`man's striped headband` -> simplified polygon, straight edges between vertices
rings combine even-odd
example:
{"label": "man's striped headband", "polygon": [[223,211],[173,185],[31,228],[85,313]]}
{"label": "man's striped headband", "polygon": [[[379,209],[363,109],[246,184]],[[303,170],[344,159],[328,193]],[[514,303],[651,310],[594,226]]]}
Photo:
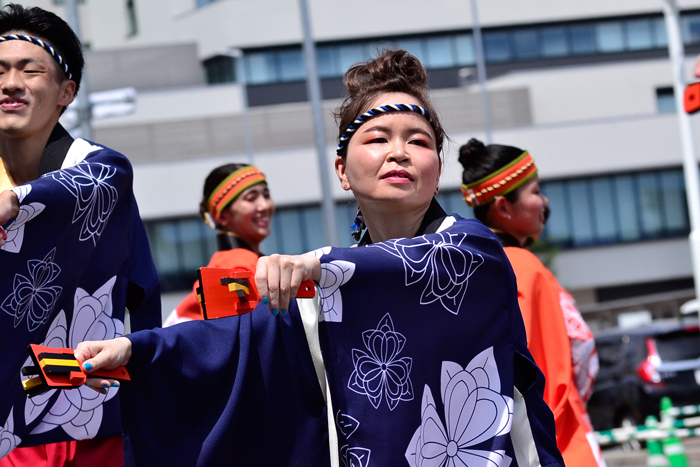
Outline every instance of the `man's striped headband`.
{"label": "man's striped headband", "polygon": [[[438,133],[434,123],[427,109],[413,104],[390,104],[369,110],[361,115],[345,130],[344,134],[340,137],[336,152],[339,157],[341,153],[348,143],[350,139],[360,126],[373,117],[389,112],[393,112],[408,111],[420,114],[426,118],[436,134]],[[440,146],[436,151],[440,152]]]}
{"label": "man's striped headband", "polygon": [[37,38],[30,36],[19,34],[11,34],[9,35],[0,36],[0,42],[3,42],[11,40],[21,40],[29,42],[39,46],[46,50],[56,61],[64,72],[69,80],[72,80],[72,74],[69,69],[68,65],[63,58],[52,46]]}
{"label": "man's striped headband", "polygon": [[469,206],[473,207],[487,204],[493,201],[498,196],[504,195],[513,191],[535,176],[537,173],[537,168],[531,155],[525,150],[519,157],[500,169],[477,181],[467,185],[462,184],[462,191],[465,200]]}
{"label": "man's striped headband", "polygon": [[245,166],[233,172],[224,179],[215,189],[210,196],[208,202],[209,213],[214,220],[225,207],[246,189],[253,185],[266,181],[265,177],[256,166]]}

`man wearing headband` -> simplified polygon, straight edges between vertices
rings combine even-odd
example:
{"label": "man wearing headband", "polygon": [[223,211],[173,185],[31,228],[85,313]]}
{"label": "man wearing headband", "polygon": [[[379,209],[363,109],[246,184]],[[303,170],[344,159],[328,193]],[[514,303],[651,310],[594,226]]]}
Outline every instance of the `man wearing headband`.
{"label": "man wearing headband", "polygon": [[132,330],[150,328],[160,325],[159,283],[133,193],[131,165],[123,155],[83,139],[73,139],[57,121],[80,88],[84,62],[79,39],[62,19],[43,9],[9,5],[0,11],[0,227],[0,276],[0,436],[0,465],[98,465],[121,465],[123,456],[117,387],[107,387],[99,394],[81,389],[48,392],[29,399],[22,388],[22,367],[29,365],[27,346],[32,343],[56,347],[74,347],[83,340],[114,338],[123,335],[125,308],[130,308]]}

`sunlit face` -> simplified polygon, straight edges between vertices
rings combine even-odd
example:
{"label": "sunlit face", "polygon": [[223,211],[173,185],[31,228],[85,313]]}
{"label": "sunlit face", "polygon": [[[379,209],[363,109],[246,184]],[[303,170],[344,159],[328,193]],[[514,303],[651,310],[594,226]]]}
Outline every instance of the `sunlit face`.
{"label": "sunlit face", "polygon": [[[371,119],[362,125],[349,141],[346,159],[336,158],[336,170],[341,183],[345,189],[351,189],[361,205],[368,203],[390,203],[398,209],[425,207],[429,205],[438,185],[441,168],[434,131],[428,121],[421,115],[411,112],[390,112]],[[389,93],[379,96],[371,105],[371,109],[388,104],[409,104],[422,105],[414,97],[400,93]]]}
{"label": "sunlit face", "polygon": [[58,120],[62,108],[72,102],[76,83],[67,79],[48,52],[34,44],[19,40],[10,40],[0,43],[0,134],[6,137],[31,137],[43,131],[50,131]]}
{"label": "sunlit face", "polygon": [[271,221],[275,211],[275,206],[272,200],[266,183],[258,183],[246,189],[226,208],[219,215],[218,222],[228,231],[233,233],[252,246],[259,245],[271,232]]}
{"label": "sunlit face", "polygon": [[509,213],[511,216],[507,223],[508,233],[517,238],[527,238],[539,235],[543,231],[545,223],[545,208],[548,204],[548,200],[541,191],[538,178],[534,177],[519,188],[519,194],[518,198],[514,203],[510,203],[510,208]]}

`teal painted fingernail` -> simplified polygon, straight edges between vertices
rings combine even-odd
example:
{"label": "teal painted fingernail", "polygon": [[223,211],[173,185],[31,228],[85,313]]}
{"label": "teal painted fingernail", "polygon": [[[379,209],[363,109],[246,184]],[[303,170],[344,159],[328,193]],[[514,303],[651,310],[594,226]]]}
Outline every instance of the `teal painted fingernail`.
{"label": "teal painted fingernail", "polygon": [[92,370],[92,364],[88,363],[85,363],[84,366],[85,370],[90,371]]}
{"label": "teal painted fingernail", "polygon": [[267,297],[263,297],[262,301],[263,301],[264,304],[268,305],[269,303],[269,298]]}
{"label": "teal painted fingernail", "polygon": [[275,308],[273,308],[272,311],[273,316],[277,316],[278,312],[279,311]]}
{"label": "teal painted fingernail", "polygon": [[287,310],[283,308],[282,310],[281,308],[281,313],[282,315],[286,315],[287,311]]}
{"label": "teal painted fingernail", "polygon": [[117,382],[116,382],[112,384],[112,387],[119,387],[119,383]]}
{"label": "teal painted fingernail", "polygon": [[105,384],[101,386],[105,389],[109,389],[110,386],[107,384]]}

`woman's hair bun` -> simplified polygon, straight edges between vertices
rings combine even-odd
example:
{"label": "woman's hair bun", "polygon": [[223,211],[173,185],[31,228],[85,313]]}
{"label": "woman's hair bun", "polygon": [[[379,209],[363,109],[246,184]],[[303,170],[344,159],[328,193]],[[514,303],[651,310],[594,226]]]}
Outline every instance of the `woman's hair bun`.
{"label": "woman's hair bun", "polygon": [[[427,73],[420,61],[406,50],[386,49],[378,51],[378,56],[367,61],[358,63],[352,66],[346,73],[343,81],[349,93],[334,114],[338,127],[338,140],[340,141],[346,131],[355,119],[372,108],[374,102],[381,94],[405,94],[414,98],[419,105],[427,109],[435,133],[436,145],[440,152],[445,138],[445,134],[436,111],[429,98],[427,84]],[[338,153],[343,158],[347,153],[347,145]],[[406,104],[409,102],[390,102],[394,104]]]}
{"label": "woman's hair bun", "polygon": [[480,141],[474,138],[472,138],[464,145],[460,147],[458,160],[465,169],[471,167],[474,163],[476,159],[480,159],[487,147]]}
{"label": "woman's hair bun", "polygon": [[354,96],[372,91],[405,92],[411,94],[418,92],[423,93],[427,85],[427,71],[416,57],[404,50],[397,50],[387,49],[381,51],[376,58],[353,65],[344,76],[344,83],[350,96]]}

